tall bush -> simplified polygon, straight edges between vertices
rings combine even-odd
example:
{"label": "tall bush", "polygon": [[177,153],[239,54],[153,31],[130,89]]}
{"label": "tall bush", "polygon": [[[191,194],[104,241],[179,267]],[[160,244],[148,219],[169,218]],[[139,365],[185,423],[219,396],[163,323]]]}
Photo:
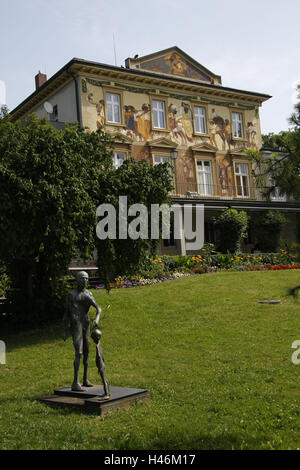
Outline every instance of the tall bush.
{"label": "tall bush", "polygon": [[246,237],[247,233],[248,219],[247,215],[245,211],[238,211],[234,209],[225,209],[216,217],[214,221],[217,233],[219,246],[219,250],[223,253],[235,253],[240,250],[240,246],[242,239]]}
{"label": "tall bush", "polygon": [[284,215],[279,211],[269,210],[261,214],[256,221],[255,228],[257,243],[259,249],[264,252],[276,252],[279,244],[281,232],[286,223],[286,219]]}

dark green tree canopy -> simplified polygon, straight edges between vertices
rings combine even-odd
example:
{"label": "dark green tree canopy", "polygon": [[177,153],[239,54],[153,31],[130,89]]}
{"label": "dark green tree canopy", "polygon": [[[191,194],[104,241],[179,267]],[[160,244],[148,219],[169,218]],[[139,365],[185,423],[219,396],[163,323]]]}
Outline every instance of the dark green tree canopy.
{"label": "dark green tree canopy", "polygon": [[[247,154],[252,157],[256,165],[254,172],[254,176],[258,186],[264,188],[264,192],[266,196],[271,195],[275,188],[279,188],[282,193],[299,201],[300,197],[300,85],[298,85],[298,102],[294,108],[294,112],[289,119],[289,123],[292,127],[287,131],[283,131],[278,134],[271,134],[263,136],[263,147],[261,151],[257,151],[252,149],[247,150]],[[264,150],[273,152],[266,160]]]}
{"label": "dark green tree canopy", "polygon": [[[103,202],[115,203],[119,195],[128,195],[128,203],[141,202],[147,205],[153,202],[166,203],[171,186],[168,170],[163,166],[153,167],[148,164],[128,161],[118,170],[113,169],[112,158],[113,139],[101,130],[91,132],[81,128],[76,124],[68,126],[63,130],[57,130],[45,119],[39,119],[33,115],[21,122],[13,123],[6,112],[2,112],[0,119],[0,238],[0,260],[5,263],[14,283],[20,290],[25,309],[25,300],[29,300],[28,309],[34,309],[33,303],[38,299],[49,305],[56,281],[68,272],[68,267],[72,258],[86,258],[91,256],[96,244],[96,208]],[[134,248],[129,244],[124,248],[135,253],[135,259],[143,251],[138,242]],[[110,246],[101,246],[100,258],[106,249],[110,254]],[[118,250],[118,258],[122,257],[122,251]]]}
{"label": "dark green tree canopy", "polygon": [[96,202],[93,196],[97,192],[95,186],[104,174],[112,168],[111,154],[109,148],[112,144],[108,137],[100,131],[96,133],[88,133],[76,125],[70,126],[64,130],[58,131],[45,120],[38,120],[35,116],[31,116],[24,121],[15,124],[5,117],[0,122],[0,235],[1,239],[0,250],[0,258],[6,265],[17,285],[31,298],[39,293],[43,295],[50,290],[49,281],[66,273],[66,268],[74,256],[89,256],[93,248]]}
{"label": "dark green tree canopy", "polygon": [[248,221],[248,217],[245,211],[238,211],[234,209],[229,208],[223,210],[214,220],[215,225],[217,232],[219,240],[219,248],[221,252],[226,253],[235,253],[240,250],[240,246],[242,239],[246,237],[247,233]]}
{"label": "dark green tree canopy", "polygon": [[[171,199],[169,194],[172,188],[172,177],[171,177],[168,164],[150,165],[145,161],[137,162],[131,159],[125,161],[121,167],[111,172],[105,183],[107,186],[103,188],[102,193],[106,200],[101,202],[107,202],[113,205],[117,210],[117,221],[119,217],[119,196],[127,196],[127,201],[128,207],[134,204],[142,204],[147,208],[148,218],[148,238],[133,240],[129,237],[126,239],[120,239],[118,235],[118,223],[117,226],[117,239],[113,240],[96,240],[98,256],[98,269],[107,287],[112,279],[117,275],[131,274],[137,271],[141,266],[149,254],[157,253],[158,241],[151,241],[151,222],[150,220],[152,204],[171,204]],[[136,217],[127,217],[128,225]]]}

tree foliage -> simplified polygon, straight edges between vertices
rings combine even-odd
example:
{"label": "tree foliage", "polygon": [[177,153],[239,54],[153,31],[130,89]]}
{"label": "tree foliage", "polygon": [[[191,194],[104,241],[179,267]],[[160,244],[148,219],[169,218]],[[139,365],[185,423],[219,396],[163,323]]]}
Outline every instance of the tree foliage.
{"label": "tree foliage", "polygon": [[247,154],[254,160],[256,167],[254,171],[254,175],[257,185],[262,188],[265,195],[270,196],[274,192],[275,188],[279,188],[282,193],[297,200],[300,199],[300,83],[297,88],[298,92],[298,103],[295,105],[293,113],[289,119],[290,129],[287,131],[283,131],[278,134],[271,133],[267,135],[263,136],[263,149],[267,150],[272,152],[269,158],[266,158],[264,151],[259,151],[252,149],[247,150]]}
{"label": "tree foliage", "polygon": [[41,309],[41,299],[45,308],[53,294],[53,282],[66,273],[71,259],[75,257],[86,257],[91,254],[94,244],[95,211],[97,202],[93,195],[97,192],[95,186],[112,166],[110,147],[112,143],[103,132],[89,133],[76,125],[70,126],[63,130],[58,131],[45,120],[39,120],[33,115],[24,120],[15,124],[5,117],[0,122],[0,238],[0,258],[5,264],[15,284],[20,290],[23,310],[34,310],[37,303]]}
{"label": "tree foliage", "polygon": [[279,244],[280,236],[281,232],[287,221],[285,217],[281,212],[269,210],[260,214],[260,216],[255,219],[255,229],[257,242],[259,249],[263,252],[276,252]]}
{"label": "tree foliage", "polygon": [[147,246],[144,240],[115,242],[107,241],[101,242],[96,237],[96,208],[103,203],[117,204],[118,195],[128,195],[128,204],[135,202],[144,203],[147,207],[152,203],[163,203],[168,201],[168,193],[171,188],[169,172],[165,165],[152,166],[143,162],[128,161],[119,170],[115,170],[112,163],[112,149],[115,141],[101,129],[91,133],[76,124],[68,126],[62,130],[57,130],[45,119],[39,119],[33,115],[15,124],[4,109],[0,118],[0,238],[0,260],[4,263],[13,282],[15,301],[17,291],[20,296],[21,311],[31,316],[36,312],[37,316],[58,314],[62,304],[60,296],[62,276],[67,274],[71,259],[90,258],[97,244],[100,271],[108,282],[109,274],[141,262]]}
{"label": "tree foliage", "polygon": [[245,211],[238,212],[237,210],[228,208],[224,210],[216,217],[214,221],[218,236],[219,242],[219,248],[222,253],[237,253],[240,249],[241,240],[247,236],[248,217]]}
{"label": "tree foliage", "polygon": [[[151,240],[150,226],[151,205],[156,204],[160,205],[165,203],[170,204],[171,200],[169,194],[172,188],[172,178],[170,174],[168,164],[162,164],[153,166],[144,161],[136,162],[133,158],[125,161],[121,167],[111,172],[106,182],[107,187],[101,187],[106,200],[102,202],[108,202],[116,208],[116,219],[119,220],[119,196],[127,196],[127,203],[128,207],[134,204],[143,204],[147,209],[148,218],[147,222],[148,226],[148,233],[146,239],[140,238],[134,240],[129,237],[125,239],[120,239],[119,234],[119,224],[117,224],[116,239],[112,240],[108,239],[104,240],[97,239],[96,243],[98,255],[98,266],[99,272],[106,285],[118,275],[130,274],[137,273],[138,269],[142,267],[149,254],[155,254],[158,246],[158,240]],[[127,217],[128,225],[137,216]]]}

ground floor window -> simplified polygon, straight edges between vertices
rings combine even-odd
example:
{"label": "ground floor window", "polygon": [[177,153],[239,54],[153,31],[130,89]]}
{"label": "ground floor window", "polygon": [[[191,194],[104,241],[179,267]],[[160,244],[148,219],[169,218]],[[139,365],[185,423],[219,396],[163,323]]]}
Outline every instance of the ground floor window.
{"label": "ground floor window", "polygon": [[246,163],[235,163],[236,182],[237,190],[237,195],[243,197],[249,197],[250,193],[249,188],[249,171],[248,164]]}
{"label": "ground floor window", "polygon": [[197,162],[198,174],[198,193],[201,195],[208,196],[212,196],[213,194],[213,189],[212,168],[211,161],[209,160],[198,160]]}
{"label": "ground floor window", "polygon": [[122,152],[114,152],[112,158],[113,160],[113,164],[116,169],[120,167],[124,162],[126,159],[126,153]]}

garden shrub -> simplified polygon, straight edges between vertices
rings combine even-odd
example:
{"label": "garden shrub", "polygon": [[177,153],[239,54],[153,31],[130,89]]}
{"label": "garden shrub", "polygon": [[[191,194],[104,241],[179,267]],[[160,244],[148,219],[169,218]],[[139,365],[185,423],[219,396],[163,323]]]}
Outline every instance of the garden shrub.
{"label": "garden shrub", "polygon": [[234,209],[224,209],[214,220],[215,226],[217,231],[219,242],[219,250],[223,253],[227,253],[236,254],[240,249],[241,240],[247,236],[248,217],[245,211],[238,211]]}
{"label": "garden shrub", "polygon": [[269,210],[261,214],[256,221],[256,233],[257,245],[261,251],[266,252],[276,252],[279,244],[281,231],[286,223],[286,218],[281,212]]}

